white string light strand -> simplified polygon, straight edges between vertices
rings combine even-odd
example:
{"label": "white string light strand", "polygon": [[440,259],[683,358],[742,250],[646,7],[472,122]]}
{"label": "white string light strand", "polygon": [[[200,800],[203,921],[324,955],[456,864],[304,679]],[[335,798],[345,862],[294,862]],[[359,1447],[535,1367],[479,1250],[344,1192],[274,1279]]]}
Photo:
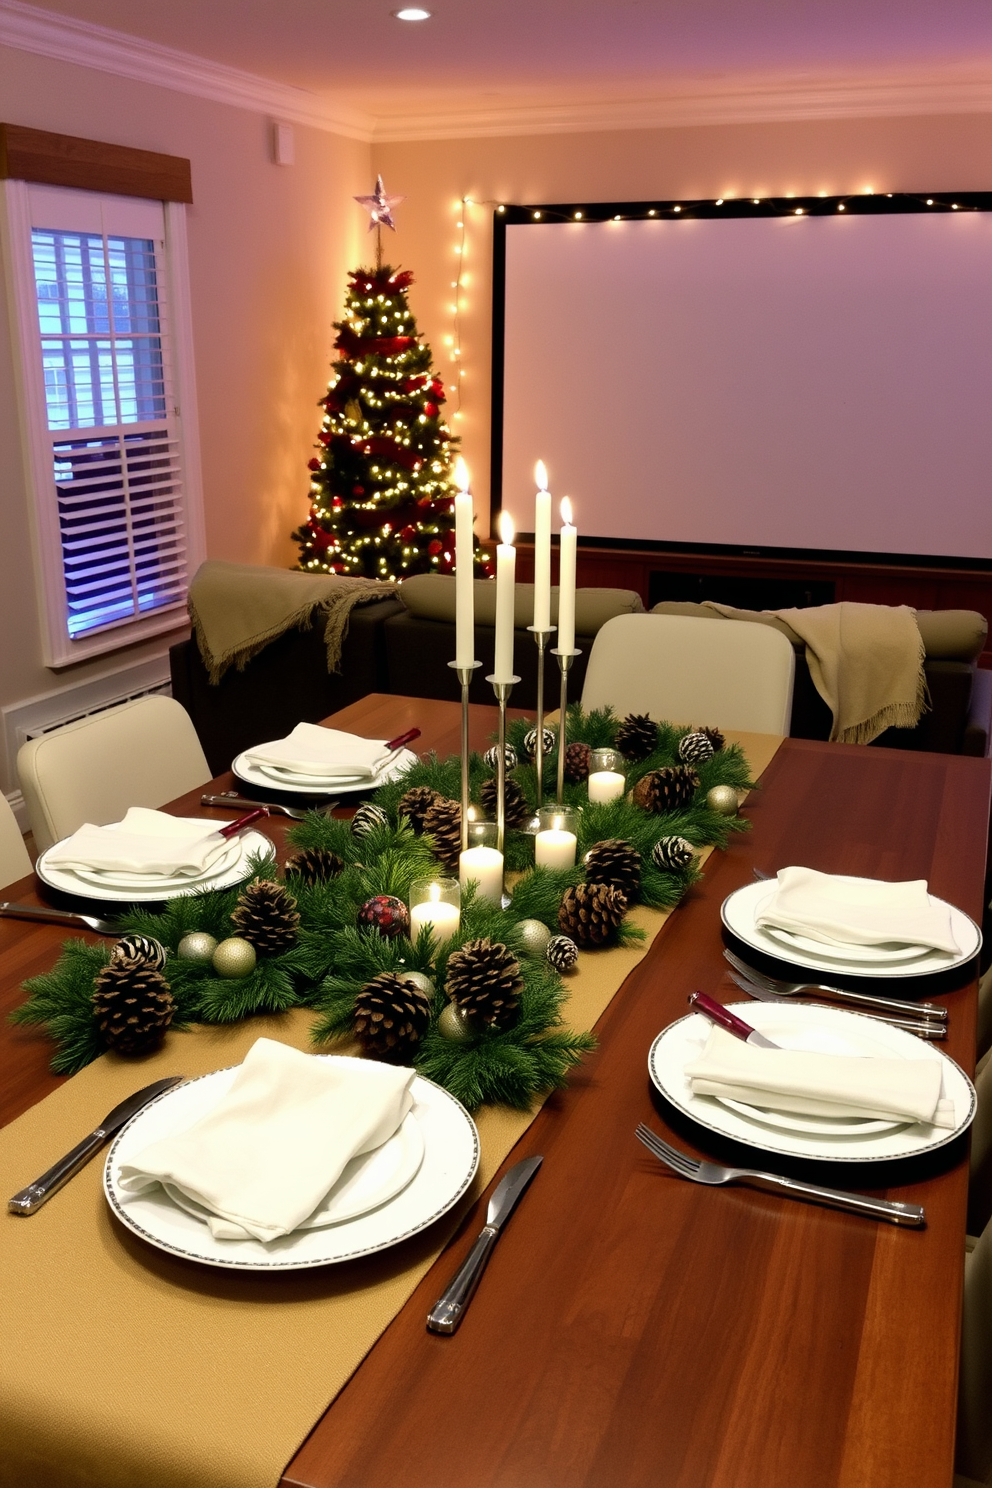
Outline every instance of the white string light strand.
{"label": "white string light strand", "polygon": [[450,351],[450,360],[457,365],[457,373],[450,389],[455,395],[454,419],[462,419],[462,384],[464,373],[462,362],[462,329],[463,291],[465,287],[465,272],[464,268],[468,238],[468,217],[467,208],[475,206],[482,207],[493,207],[498,212],[503,213],[506,204],[494,199],[478,199],[466,195],[460,198],[458,205],[459,219],[456,225],[459,232],[459,238],[454,248],[457,259],[456,279],[451,284],[453,303],[450,307],[452,318],[452,335],[446,338]]}

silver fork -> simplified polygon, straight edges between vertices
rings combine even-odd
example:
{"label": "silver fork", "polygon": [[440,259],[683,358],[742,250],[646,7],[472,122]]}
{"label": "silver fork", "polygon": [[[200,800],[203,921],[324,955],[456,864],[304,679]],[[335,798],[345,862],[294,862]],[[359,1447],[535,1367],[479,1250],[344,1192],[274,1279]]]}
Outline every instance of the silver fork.
{"label": "silver fork", "polygon": [[[873,1012],[871,1016],[876,1020],[915,1034],[925,1039],[942,1040],[946,1038],[947,1030],[946,1025],[936,1020],[926,1019],[916,1019],[877,1012]],[[746,978],[734,971],[726,973],[734,983],[750,996],[759,1001],[785,1004],[791,999],[763,988],[752,979]],[[827,1007],[825,1003],[803,999],[802,1005],[817,1007]]]}
{"label": "silver fork", "polygon": [[916,1018],[927,1018],[946,1021],[948,1014],[945,1008],[930,1003],[905,1001],[852,991],[825,984],[788,982],[765,974],[752,967],[726,947],[723,954],[732,967],[756,985],[786,998],[805,992],[820,993],[869,1008],[909,1015]]}
{"label": "silver fork", "polygon": [[926,1224],[923,1207],[894,1201],[886,1201],[808,1184],[776,1174],[731,1168],[695,1159],[666,1143],[642,1123],[636,1129],[636,1136],[653,1155],[680,1176],[694,1182],[709,1186],[720,1186],[739,1183],[766,1191],[784,1193],[788,1196],[809,1200],[857,1214],[886,1221],[901,1226],[920,1228]]}
{"label": "silver fork", "polygon": [[[281,804],[251,800],[243,797],[233,790],[216,794],[203,794],[200,799],[200,804],[205,806],[246,808],[253,807],[263,807],[271,813],[280,814],[298,821],[304,820],[308,810],[297,808],[291,808]],[[336,800],[311,808],[323,815],[330,816],[334,808],[340,803]]]}

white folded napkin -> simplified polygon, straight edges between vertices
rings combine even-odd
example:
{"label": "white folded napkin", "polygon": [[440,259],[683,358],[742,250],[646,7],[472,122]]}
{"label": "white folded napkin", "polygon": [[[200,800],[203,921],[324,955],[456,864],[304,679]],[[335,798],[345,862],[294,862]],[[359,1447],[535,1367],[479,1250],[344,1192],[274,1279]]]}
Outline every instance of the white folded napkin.
{"label": "white folded napkin", "polygon": [[170,877],[202,875],[228,849],[229,841],[219,835],[217,823],[204,822],[197,824],[149,808],[131,807],[120,824],[109,826],[85,825],[47,851],[46,863],[62,868],[80,868],[103,872],[122,872]]}
{"label": "white folded napkin", "polygon": [[249,763],[273,766],[322,779],[347,778],[372,778],[385,751],[385,741],[365,739],[346,732],[325,728],[309,723],[299,723],[286,738],[257,746],[244,752]]}
{"label": "white folded napkin", "polygon": [[734,1099],[760,1107],[818,1116],[900,1120],[953,1128],[955,1121],[953,1102],[941,1099],[942,1072],[939,1061],[933,1059],[905,1060],[841,1055],[783,1049],[766,1049],[746,1043],[714,1025],[701,1055],[685,1067],[693,1093]]}
{"label": "white folded napkin", "polygon": [[219,1238],[273,1240],[290,1233],[315,1211],[350,1159],[377,1147],[393,1135],[412,1106],[413,1070],[360,1059],[321,1059],[275,1041],[260,1037],[252,1046],[225,1097],[188,1129],[151,1144],[121,1168],[120,1187],[137,1193],[159,1182],[168,1192],[175,1189],[208,1211],[211,1231]]}
{"label": "white folded napkin", "polygon": [[755,914],[755,922],[758,927],[770,926],[798,933],[826,944],[859,945],[917,945],[955,954],[960,951],[951,929],[950,907],[929,897],[926,880],[894,882],[826,874],[802,867],[791,866],[778,871],[776,888]]}

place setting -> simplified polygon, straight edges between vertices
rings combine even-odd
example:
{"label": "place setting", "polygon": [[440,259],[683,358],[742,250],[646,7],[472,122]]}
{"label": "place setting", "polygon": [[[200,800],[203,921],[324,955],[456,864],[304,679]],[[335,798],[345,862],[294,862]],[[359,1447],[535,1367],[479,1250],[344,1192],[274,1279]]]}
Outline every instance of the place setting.
{"label": "place setting", "polygon": [[301,721],[285,738],[257,744],[239,754],[232,763],[232,771],[238,779],[253,787],[306,796],[324,796],[367,792],[401,778],[417,761],[417,755],[406,747],[421,734],[420,728],[412,728],[392,740],[371,740],[343,731]]}
{"label": "place setting", "polygon": [[119,1131],[106,1159],[103,1190],[116,1219],[151,1246],[211,1267],[250,1271],[299,1270],[352,1260],[400,1243],[440,1218],[469,1188],[479,1164],[479,1141],[474,1122],[457,1100],[410,1068],[344,1056],[306,1054],[273,1039],[259,1038],[240,1065],[186,1081],[156,1095]]}
{"label": "place setting", "polygon": [[144,807],[130,807],[121,821],[100,826],[88,823],[40,854],[35,870],[42,884],[70,897],[114,904],[158,903],[178,895],[232,887],[249,877],[255,860],[272,854],[272,842],[253,825],[269,813],[263,806],[229,822],[211,822],[198,818],[179,817]]}

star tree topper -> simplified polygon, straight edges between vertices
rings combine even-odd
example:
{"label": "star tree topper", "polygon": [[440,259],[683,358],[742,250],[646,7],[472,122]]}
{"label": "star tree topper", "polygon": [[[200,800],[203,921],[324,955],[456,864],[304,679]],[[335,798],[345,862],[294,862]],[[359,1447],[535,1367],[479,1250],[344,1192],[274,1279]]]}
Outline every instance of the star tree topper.
{"label": "star tree topper", "polygon": [[370,212],[369,232],[383,224],[395,232],[396,228],[392,216],[392,208],[406,199],[404,195],[388,195],[385,191],[381,175],[378,175],[374,194],[357,196],[353,198]]}

